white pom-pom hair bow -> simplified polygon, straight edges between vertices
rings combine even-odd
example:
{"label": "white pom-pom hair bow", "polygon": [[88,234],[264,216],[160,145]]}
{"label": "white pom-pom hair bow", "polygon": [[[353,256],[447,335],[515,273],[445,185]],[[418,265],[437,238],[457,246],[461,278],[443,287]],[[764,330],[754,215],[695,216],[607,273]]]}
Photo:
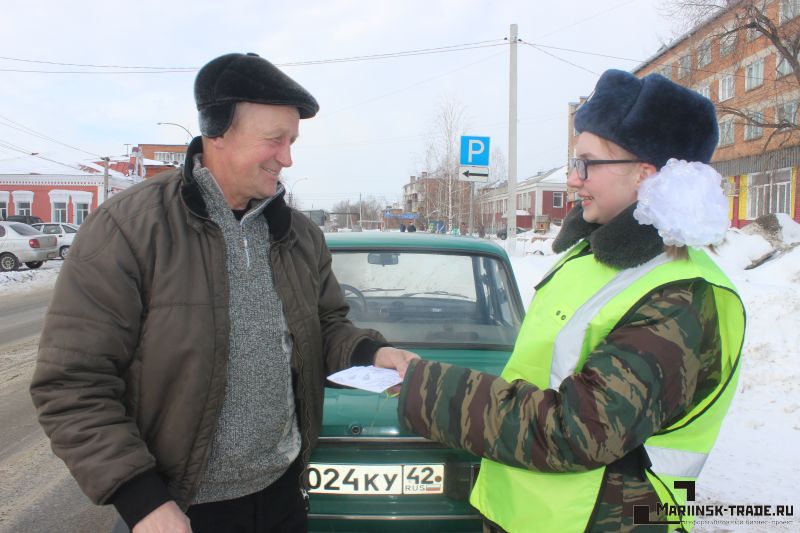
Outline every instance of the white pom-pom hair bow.
{"label": "white pom-pom hair bow", "polygon": [[641,182],[638,192],[638,204],[632,216],[640,223],[654,225],[666,245],[687,246],[701,246],[718,243],[722,241],[730,224],[728,217],[728,202],[722,189],[720,174],[707,164],[670,159],[659,172]]}

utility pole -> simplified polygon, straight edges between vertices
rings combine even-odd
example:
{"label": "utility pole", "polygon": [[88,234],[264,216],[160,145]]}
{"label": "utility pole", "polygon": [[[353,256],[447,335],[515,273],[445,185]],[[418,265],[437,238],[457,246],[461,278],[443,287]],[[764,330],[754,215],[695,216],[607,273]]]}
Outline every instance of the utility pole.
{"label": "utility pole", "polygon": [[109,198],[109,165],[110,157],[103,157],[102,159],[104,163],[104,195],[103,202]]}
{"label": "utility pole", "polygon": [[363,207],[362,196],[360,192],[359,194],[359,225],[363,224],[362,223],[363,217]]}
{"label": "utility pole", "polygon": [[475,182],[470,182],[469,191],[470,196],[469,203],[469,210],[468,231],[470,234],[474,233],[474,204],[475,186]]}
{"label": "utility pole", "polygon": [[453,210],[452,199],[453,195],[452,186],[452,170],[449,163],[450,159],[448,158],[447,172],[448,174],[448,231],[452,231],[453,225]]}
{"label": "utility pole", "polygon": [[513,23],[510,27],[510,66],[509,89],[509,159],[508,178],[507,234],[507,251],[512,255],[516,249],[516,189],[517,167],[517,53],[518,27]]}

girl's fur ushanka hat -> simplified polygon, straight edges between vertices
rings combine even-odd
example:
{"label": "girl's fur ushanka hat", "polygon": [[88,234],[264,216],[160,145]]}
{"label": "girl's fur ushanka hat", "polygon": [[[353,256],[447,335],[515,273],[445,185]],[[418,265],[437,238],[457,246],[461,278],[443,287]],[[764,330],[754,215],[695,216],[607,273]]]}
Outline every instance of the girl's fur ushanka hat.
{"label": "girl's fur ushanka hat", "polygon": [[593,95],[575,111],[574,128],[579,132],[589,132],[616,144],[659,169],[671,158],[693,162],[709,163],[717,144],[719,135],[715,109],[712,102],[698,93],[681,86],[658,74],[650,74],[640,79],[627,72],[612,69],[603,73],[597,83]]}
{"label": "girl's fur ushanka hat", "polygon": [[223,135],[232,123],[236,102],[249,102],[261,104],[293,106],[297,107],[301,119],[313,117],[319,111],[319,105],[312,95],[296,82],[268,61],[254,53],[231,53],[216,58],[200,69],[195,80],[194,89],[195,100],[199,114],[200,130],[205,137],[217,137]]}

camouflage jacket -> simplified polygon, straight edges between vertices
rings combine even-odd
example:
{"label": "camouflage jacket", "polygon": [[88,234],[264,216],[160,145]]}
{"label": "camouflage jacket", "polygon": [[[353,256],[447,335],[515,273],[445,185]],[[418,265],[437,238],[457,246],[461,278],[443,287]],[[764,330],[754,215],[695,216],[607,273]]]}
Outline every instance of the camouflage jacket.
{"label": "camouflage jacket", "polygon": [[[720,379],[720,340],[713,289],[702,279],[657,289],[618,325],[589,356],[582,369],[563,381],[557,390],[540,388],[521,380],[509,383],[498,377],[450,365],[421,360],[413,362],[405,375],[397,413],[403,428],[454,448],[458,448],[508,465],[544,472],[582,471],[612,464],[638,448],[647,438],[681,418],[717,386]],[[608,470],[588,529],[592,531],[632,531],[632,505],[649,505],[654,510],[657,498],[651,484],[639,476]],[[652,526],[643,526],[647,532],[659,531]]]}

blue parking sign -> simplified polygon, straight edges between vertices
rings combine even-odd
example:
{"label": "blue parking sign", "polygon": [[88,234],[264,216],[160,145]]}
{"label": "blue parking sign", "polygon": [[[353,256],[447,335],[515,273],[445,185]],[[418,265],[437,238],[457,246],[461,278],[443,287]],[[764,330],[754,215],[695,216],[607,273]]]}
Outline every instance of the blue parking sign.
{"label": "blue parking sign", "polygon": [[490,137],[462,136],[461,140],[460,165],[465,166],[489,166],[489,155]]}

